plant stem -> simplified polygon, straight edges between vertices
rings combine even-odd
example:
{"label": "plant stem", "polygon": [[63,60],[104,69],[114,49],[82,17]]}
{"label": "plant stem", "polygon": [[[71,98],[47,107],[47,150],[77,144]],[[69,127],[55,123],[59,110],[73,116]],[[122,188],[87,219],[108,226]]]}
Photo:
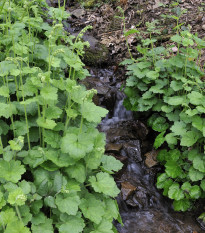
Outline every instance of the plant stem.
{"label": "plant stem", "polygon": [[3,145],[1,137],[1,134],[0,137],[0,145],[2,149],[3,152],[2,152],[4,156]]}
{"label": "plant stem", "polygon": [[17,213],[19,220],[23,223],[19,209],[17,205],[15,204],[16,213]]}
{"label": "plant stem", "polygon": [[4,0],[4,1],[0,9],[0,15],[6,2],[6,0]]}

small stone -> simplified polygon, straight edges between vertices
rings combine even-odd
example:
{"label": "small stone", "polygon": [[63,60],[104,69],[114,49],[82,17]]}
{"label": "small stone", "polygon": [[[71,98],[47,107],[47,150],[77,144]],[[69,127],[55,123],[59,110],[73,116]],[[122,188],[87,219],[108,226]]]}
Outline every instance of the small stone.
{"label": "small stone", "polygon": [[85,10],[83,9],[77,9],[71,12],[71,14],[77,18],[79,18],[84,15],[85,15]]}
{"label": "small stone", "polygon": [[128,182],[123,182],[121,185],[121,193],[123,200],[127,200],[130,195],[136,190],[136,187],[131,184]]}
{"label": "small stone", "polygon": [[158,152],[159,151],[153,150],[145,154],[146,159],[145,160],[145,165],[149,168],[150,168],[158,164],[157,158]]}
{"label": "small stone", "polygon": [[108,143],[106,146],[106,152],[119,152],[121,150],[122,146],[122,144],[120,144]]}
{"label": "small stone", "polygon": [[203,26],[202,24],[202,29],[205,30],[205,23]]}

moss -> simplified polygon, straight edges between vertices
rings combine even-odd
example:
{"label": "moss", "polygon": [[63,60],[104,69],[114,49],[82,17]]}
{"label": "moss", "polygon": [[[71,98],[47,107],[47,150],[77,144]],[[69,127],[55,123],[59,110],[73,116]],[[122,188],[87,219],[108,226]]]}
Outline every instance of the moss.
{"label": "moss", "polygon": [[100,66],[109,62],[109,52],[108,48],[104,45],[100,43],[96,43],[98,44],[94,47],[96,48],[87,48],[85,51],[84,58],[83,56],[83,61],[86,65],[93,66]]}

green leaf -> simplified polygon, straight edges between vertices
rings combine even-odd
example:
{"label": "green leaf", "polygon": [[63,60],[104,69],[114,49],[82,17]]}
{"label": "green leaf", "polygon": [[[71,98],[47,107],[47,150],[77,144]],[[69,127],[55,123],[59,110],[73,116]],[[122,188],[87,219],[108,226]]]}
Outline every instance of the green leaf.
{"label": "green leaf", "polygon": [[7,226],[5,231],[3,232],[6,233],[30,233],[30,232],[29,228],[25,227],[23,223],[18,220],[18,221],[13,222],[9,222]]}
{"label": "green leaf", "polygon": [[55,204],[55,198],[53,196],[49,196],[44,199],[44,204],[49,207],[53,208],[57,208],[57,206]]}
{"label": "green leaf", "polygon": [[191,149],[193,150],[189,150],[188,153],[188,158],[191,162],[192,161],[197,157],[198,157],[199,153],[200,154],[198,150],[196,149]]}
{"label": "green leaf", "polygon": [[170,198],[178,201],[179,200],[183,199],[184,197],[183,191],[181,190],[178,183],[174,183],[169,187],[168,196]]}
{"label": "green leaf", "polygon": [[44,135],[44,141],[49,144],[52,148],[59,148],[60,146],[60,141],[61,137],[58,132],[56,132],[49,130],[45,130]]}
{"label": "green leaf", "polygon": [[204,192],[205,190],[205,180],[202,180],[200,186],[201,187]]}
{"label": "green leaf", "polygon": [[2,149],[3,157],[3,158],[5,161],[9,161],[8,162],[12,160],[12,159],[15,155],[15,151],[11,151],[9,146],[8,145],[5,149],[4,147],[4,154]]}
{"label": "green leaf", "polygon": [[181,189],[187,192],[189,192],[192,186],[191,185],[189,182],[185,182],[184,184],[183,182],[183,186],[182,184]]}
{"label": "green leaf", "polygon": [[46,108],[45,113],[45,117],[48,119],[56,119],[60,118],[60,117],[62,113],[62,109],[58,108],[60,107],[54,106],[48,106],[50,107]]}
{"label": "green leaf", "polygon": [[156,71],[148,71],[150,72],[146,73],[146,75],[149,79],[154,80],[155,80],[159,77],[159,73]]}
{"label": "green leaf", "polygon": [[49,100],[53,101],[57,100],[58,96],[57,95],[57,88],[50,86],[46,86],[42,88],[41,91],[41,98],[42,96],[45,101],[51,101]]}
{"label": "green leaf", "polygon": [[26,224],[27,226],[28,222],[30,222],[32,218],[32,214],[30,212],[30,207],[27,205],[21,205],[23,206],[19,206],[19,211],[21,215],[22,220],[25,226]]}
{"label": "green leaf", "polygon": [[3,160],[0,160],[0,177],[6,179],[4,180],[10,181],[14,183],[16,183],[21,179],[21,175],[25,173],[26,170],[25,169],[23,165],[22,166],[20,161],[15,161],[13,160],[8,162]]}
{"label": "green leaf", "polygon": [[139,67],[141,70],[147,68],[151,66],[151,62],[140,62],[136,63],[137,67]]}
{"label": "green leaf", "polygon": [[77,134],[72,133],[68,133],[62,138],[61,143],[61,149],[63,153],[69,153],[72,158],[79,159],[85,157],[86,153],[88,153],[92,151],[93,147],[93,143],[90,139],[87,134],[83,133]]}
{"label": "green leaf", "polygon": [[160,147],[164,142],[165,141],[165,137],[164,136],[165,132],[166,131],[162,132],[155,138],[154,144],[154,148],[156,149]]}
{"label": "green leaf", "polygon": [[174,108],[172,106],[168,105],[163,105],[161,108],[162,111],[168,113],[172,112]]}
{"label": "green leaf", "polygon": [[85,224],[82,218],[75,216],[69,216],[66,223],[62,223],[64,224],[60,225],[59,230],[60,233],[79,233],[83,232],[84,226],[85,228]]}
{"label": "green leaf", "polygon": [[17,205],[19,206],[24,205],[27,199],[27,198],[23,192],[24,191],[20,188],[18,188],[10,192],[9,193],[8,200],[7,200],[9,204],[13,205]]}
{"label": "green leaf", "polygon": [[201,195],[201,191],[199,186],[197,185],[193,185],[195,186],[192,186],[189,193],[191,198],[194,199],[199,199]]}
{"label": "green leaf", "polygon": [[21,136],[17,137],[19,138],[14,138],[14,140],[10,140],[9,142],[10,146],[13,151],[19,151],[23,148],[24,144],[24,138]]}
{"label": "green leaf", "polygon": [[166,168],[165,171],[167,174],[169,176],[173,178],[176,178],[182,174],[180,173],[184,173],[183,172],[181,168],[177,162],[173,161],[168,161],[165,165]]}
{"label": "green leaf", "polygon": [[102,220],[103,216],[105,213],[105,204],[101,201],[96,199],[94,195],[90,194],[87,194],[85,200],[84,198],[82,199],[81,200],[80,208],[85,218],[86,218],[97,224],[99,224]]}
{"label": "green leaf", "polygon": [[[36,215],[39,214],[39,211],[41,214],[40,209],[42,208],[43,204],[42,200],[34,200],[36,201],[32,202],[31,207],[31,212]],[[37,220],[38,217],[36,216],[35,220],[38,222],[34,223],[34,216],[32,220],[33,224],[38,225],[40,223],[44,223],[46,221],[40,222],[39,221],[39,219]],[[34,198],[40,197],[40,198],[42,197],[38,196],[38,194],[34,194]]]}
{"label": "green leaf", "polygon": [[188,131],[183,135],[182,136],[180,145],[182,146],[186,146],[189,147],[195,144],[199,138],[199,134],[198,134],[194,131]]}
{"label": "green leaf", "polygon": [[170,85],[170,86],[174,91],[178,91],[183,89],[183,83],[180,81],[172,81]]}
{"label": "green leaf", "polygon": [[167,128],[168,130],[169,125],[170,124],[166,123],[166,119],[163,117],[159,117],[157,118],[153,121],[152,126],[153,130],[158,131],[156,132],[161,132],[166,131]]}
{"label": "green leaf", "polygon": [[41,211],[40,213],[33,215],[31,222],[32,222],[32,225],[38,225],[46,222],[46,217]]}
{"label": "green leaf", "polygon": [[34,168],[43,163],[46,159],[44,152],[42,149],[42,148],[39,147],[38,150],[34,150],[34,149],[29,151],[27,156],[25,157],[23,161],[25,164],[29,164],[30,167]]}
{"label": "green leaf", "polygon": [[188,174],[191,180],[191,181],[195,182],[193,181],[198,181],[203,179],[204,175],[205,174],[197,170],[192,167],[189,169],[189,173]]}
{"label": "green leaf", "polygon": [[10,223],[14,223],[14,222],[18,221],[18,219],[15,212],[14,212],[13,208],[7,208],[7,209],[3,211],[1,209],[1,217],[0,226],[2,227],[4,223],[4,227],[5,226]]}
{"label": "green leaf", "polygon": [[70,155],[59,152],[61,151],[55,150],[49,150],[45,152],[45,157],[49,160],[50,160],[59,167],[67,167],[67,166],[75,164],[76,160],[74,160],[74,159],[70,157]]}
{"label": "green leaf", "polygon": [[83,117],[88,121],[91,122],[99,123],[100,122],[102,117],[105,117],[108,112],[107,110],[101,107],[96,106],[94,103],[86,102],[82,105],[82,107],[81,112]]}
{"label": "green leaf", "polygon": [[172,149],[174,150],[170,150],[168,153],[168,158],[173,161],[176,161],[180,159],[181,155],[180,151],[176,149]]}
{"label": "green leaf", "polygon": [[27,131],[27,126],[25,121],[14,121],[13,125],[10,126],[11,129],[13,130],[13,129],[15,130],[15,134],[18,138],[18,136],[26,135]]}
{"label": "green leaf", "polygon": [[178,121],[174,122],[174,125],[170,128],[171,130],[174,134],[175,135],[182,135],[186,134],[186,124],[182,121]]}
{"label": "green leaf", "polygon": [[170,38],[170,39],[175,42],[178,43],[180,43],[182,41],[182,37],[177,34],[173,36]]}
{"label": "green leaf", "polygon": [[8,119],[10,117],[14,114],[16,114],[16,108],[14,104],[10,104],[0,103],[0,117],[4,117]]}
{"label": "green leaf", "polygon": [[169,145],[177,145],[177,138],[174,133],[170,133],[166,135],[165,138],[165,139]]}
{"label": "green leaf", "polygon": [[205,162],[203,158],[203,156],[201,156],[198,154],[193,160],[193,167],[197,170],[203,173],[205,173]]}
{"label": "green leaf", "polygon": [[134,63],[134,60],[132,59],[126,59],[119,64],[121,65],[129,65]]}
{"label": "green leaf", "polygon": [[119,171],[123,166],[123,165],[120,161],[116,159],[112,156],[103,155],[102,158],[102,164],[101,169],[102,167],[103,171],[109,172],[107,173],[112,174],[115,172]]}
{"label": "green leaf", "polygon": [[69,215],[76,215],[78,210],[78,207],[80,203],[80,199],[78,195],[75,193],[71,193],[69,194],[57,194],[56,198],[55,203],[60,211],[63,213],[67,213]]}
{"label": "green leaf", "polygon": [[124,32],[124,36],[126,37],[132,34],[136,34],[134,33],[138,34],[140,32],[136,29],[131,29],[126,32]]}
{"label": "green leaf", "polygon": [[119,191],[119,190],[116,185],[113,178],[108,174],[103,172],[100,172],[99,174],[98,172],[96,176],[91,176],[89,179],[89,181],[96,192],[103,193],[112,197],[116,197],[118,195]]}
{"label": "green leaf", "polygon": [[[2,207],[6,205],[6,202],[4,198],[4,195],[1,191],[0,194],[0,209],[2,209]],[[1,225],[1,220],[0,223]]]}
{"label": "green leaf", "polygon": [[43,128],[48,129],[53,129],[57,124],[56,125],[55,121],[47,119],[43,119],[43,117],[39,117],[36,122],[37,122],[38,125]]}
{"label": "green leaf", "polygon": [[194,91],[193,91],[187,95],[190,101],[190,103],[199,106],[197,105],[203,104],[203,101],[204,99],[202,94],[198,92]]}
{"label": "green leaf", "polygon": [[176,106],[179,105],[183,105],[181,104],[185,103],[185,99],[184,96],[174,96],[172,97],[167,97],[166,101],[164,102],[166,102],[170,105]]}
{"label": "green leaf", "polygon": [[30,183],[24,180],[18,183],[19,187],[23,190],[23,193],[27,195],[28,194],[31,192],[31,187]]}
{"label": "green leaf", "polygon": [[9,131],[9,127],[7,123],[2,120],[0,120],[0,136],[2,134],[3,135],[7,135],[8,131]]}
{"label": "green leaf", "polygon": [[6,86],[1,86],[0,89],[0,96],[2,96],[8,98],[10,96],[9,93],[9,88]]}
{"label": "green leaf", "polygon": [[78,182],[83,183],[85,181],[86,177],[86,168],[82,162],[78,162],[77,164],[72,166],[65,169],[65,172],[72,178],[76,179]]}
{"label": "green leaf", "polygon": [[161,162],[169,160],[168,155],[168,151],[165,149],[163,149],[159,151],[157,155],[157,160]]}
{"label": "green leaf", "polygon": [[197,129],[202,132],[203,132],[203,136],[205,136],[205,119],[204,119],[201,117],[197,115],[197,116],[192,117],[192,125]]}
{"label": "green leaf", "polygon": [[[117,201],[109,198],[104,199],[103,201],[106,205],[105,213],[103,217],[104,218],[108,220],[113,221],[113,219],[117,219],[117,221],[119,217],[120,217],[118,205]],[[119,221],[118,222],[122,224],[120,225],[124,225]]]}
{"label": "green leaf", "polygon": [[176,211],[187,211],[191,206],[191,205],[190,201],[186,199],[184,199],[180,200],[176,201],[178,200],[174,200],[173,204],[175,212]]}
{"label": "green leaf", "polygon": [[50,219],[46,219],[45,222],[37,225],[32,224],[31,228],[32,232],[33,233],[43,233],[41,232],[46,233],[53,233],[54,231],[52,224],[52,220]]}
{"label": "green leaf", "polygon": [[95,230],[90,232],[91,233],[113,233],[112,228],[112,224],[111,222],[106,220],[107,219],[103,219],[101,223],[97,225],[94,226]]}

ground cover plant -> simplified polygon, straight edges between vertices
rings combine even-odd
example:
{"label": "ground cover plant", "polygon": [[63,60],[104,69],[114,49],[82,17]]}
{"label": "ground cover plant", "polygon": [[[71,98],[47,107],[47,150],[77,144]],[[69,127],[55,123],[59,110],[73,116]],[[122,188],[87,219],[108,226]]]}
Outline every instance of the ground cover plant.
{"label": "ground cover plant", "polygon": [[[181,29],[179,22],[181,11],[178,9],[178,15],[171,16],[177,20],[176,28],[176,33],[171,38],[171,44],[166,47],[158,46],[158,40],[154,37],[160,33],[156,26],[157,20],[146,24],[148,37],[141,40],[141,44],[136,47],[141,56],[134,58],[128,59],[122,62],[122,65],[126,65],[128,78],[126,82],[126,87],[124,91],[128,97],[123,101],[126,108],[133,111],[142,112],[144,116],[149,117],[148,124],[153,130],[159,133],[155,140],[154,145],[156,149],[160,149],[158,156],[158,160],[164,165],[165,169],[164,173],[160,174],[157,179],[157,187],[163,190],[163,194],[174,200],[173,205],[175,210],[180,211],[185,211],[192,208],[196,199],[205,197],[205,145],[205,121],[204,117],[205,113],[205,96],[204,69],[201,65],[201,52],[205,47],[205,41],[190,33],[188,28]],[[126,39],[130,34],[139,33],[136,29],[125,32]]]}
{"label": "ground cover plant", "polygon": [[[97,131],[96,126],[107,113],[105,109],[96,106],[92,101],[95,90],[87,91],[84,86],[78,84],[77,81],[89,75],[80,58],[87,43],[80,40],[84,32],[91,27],[86,28],[75,38],[64,31],[62,21],[68,17],[68,13],[64,10],[65,4],[56,8],[48,7],[44,0],[34,0],[30,1],[22,0],[5,0],[0,3],[0,127],[0,232],[11,233],[44,232],[48,233],[53,232],[71,233],[88,232],[96,233],[101,232],[109,233],[116,232],[112,224],[113,219],[120,219],[117,204],[114,198],[120,192],[111,175],[122,167],[122,164],[113,157],[104,155],[105,135]],[[50,24],[42,20],[50,18]]]}

